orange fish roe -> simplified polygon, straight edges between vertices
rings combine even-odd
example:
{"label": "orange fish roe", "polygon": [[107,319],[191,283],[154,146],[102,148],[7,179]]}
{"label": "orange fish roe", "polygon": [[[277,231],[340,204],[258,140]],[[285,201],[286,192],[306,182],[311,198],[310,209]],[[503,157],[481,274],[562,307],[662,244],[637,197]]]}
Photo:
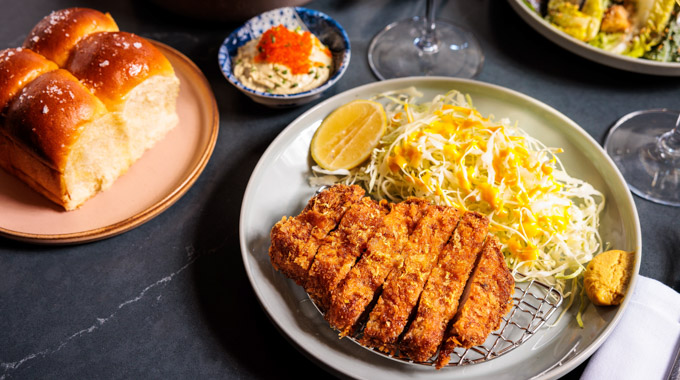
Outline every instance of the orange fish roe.
{"label": "orange fish roe", "polygon": [[[306,31],[302,33],[292,31],[282,25],[278,25],[269,29],[262,35],[257,47],[259,53],[255,58],[255,62],[264,62],[284,65],[290,69],[292,74],[305,74],[309,72],[314,63],[309,59],[312,51],[313,43],[313,39],[311,33]],[[329,50],[325,47],[324,54],[331,55]]]}

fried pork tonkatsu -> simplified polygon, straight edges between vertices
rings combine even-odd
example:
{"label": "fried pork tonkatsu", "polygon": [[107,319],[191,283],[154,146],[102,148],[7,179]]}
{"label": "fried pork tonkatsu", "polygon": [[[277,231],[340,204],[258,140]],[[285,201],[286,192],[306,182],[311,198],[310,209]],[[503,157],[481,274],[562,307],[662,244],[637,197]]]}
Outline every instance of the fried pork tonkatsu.
{"label": "fried pork tonkatsu", "polygon": [[403,259],[402,248],[428,206],[428,202],[422,199],[410,198],[403,202],[392,205],[389,214],[384,218],[384,222],[372,239],[368,242],[366,252],[333,292],[331,305],[325,316],[332,327],[339,331],[341,336],[349,335],[354,333],[353,328],[368,305],[374,299],[375,295],[389,274]]}
{"label": "fried pork tonkatsu", "polygon": [[305,208],[298,216],[289,218],[284,217],[272,228],[270,236],[271,244],[269,251],[270,259],[274,268],[280,271],[293,280],[299,285],[303,285],[307,278],[308,270],[321,242],[331,230],[335,228],[351,205],[360,200],[366,192],[358,186],[337,185],[320,193],[311,199]]}
{"label": "fried pork tonkatsu", "polygon": [[407,324],[411,311],[416,305],[421,292],[433,267],[436,263],[440,252],[450,237],[457,224],[459,217],[459,210],[450,207],[436,206],[430,206],[404,247],[404,260],[402,265],[391,273],[383,287],[383,291],[376,305],[369,315],[369,319],[363,332],[362,344],[373,347],[385,352],[393,353],[398,338]]}
{"label": "fried pork tonkatsu", "polygon": [[440,368],[447,364],[450,359],[450,355],[456,347],[467,348],[484,343],[489,333],[500,327],[501,319],[512,307],[511,298],[514,291],[514,279],[507,268],[501,249],[501,244],[495,236],[489,236],[482,250],[479,262],[469,281],[468,287],[460,302],[461,305],[444,340],[435,367]]}
{"label": "fried pork tonkatsu", "polygon": [[308,273],[308,277],[304,285],[306,291],[317,303],[323,310],[327,310],[330,303],[331,293],[350,270],[359,256],[363,253],[369,240],[382,225],[387,211],[387,202],[379,203],[369,198],[365,197],[350,207],[343,217],[337,228],[323,239]]}
{"label": "fried pork tonkatsu", "polygon": [[335,185],[314,196],[297,217],[284,218],[272,228],[269,254],[273,267],[303,287],[321,310],[329,323],[341,336],[352,335],[366,346],[421,362],[432,360],[439,350],[435,363],[438,369],[448,363],[450,354],[457,347],[467,348],[484,342],[488,334],[497,329],[510,307],[514,290],[514,280],[505,262],[498,239],[487,234],[488,220],[480,214],[461,211],[453,207],[434,205],[423,199],[411,198],[399,203],[377,202],[363,196],[365,192],[356,186]]}
{"label": "fried pork tonkatsu", "polygon": [[454,315],[457,309],[459,300],[474,266],[487,234],[488,220],[480,214],[467,211],[462,217],[452,237],[445,247],[436,266],[430,275],[421,296],[416,314],[410,327],[400,344],[401,352],[413,360],[419,362],[423,362],[431,358],[436,352],[442,340],[448,323]]}

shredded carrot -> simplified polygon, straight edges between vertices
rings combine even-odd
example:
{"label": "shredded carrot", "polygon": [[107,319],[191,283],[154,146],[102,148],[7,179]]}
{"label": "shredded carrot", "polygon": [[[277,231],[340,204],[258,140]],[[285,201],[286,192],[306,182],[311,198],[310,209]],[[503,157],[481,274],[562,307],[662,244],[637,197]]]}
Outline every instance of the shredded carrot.
{"label": "shredded carrot", "polygon": [[284,65],[289,68],[292,74],[303,74],[308,73],[312,66],[310,58],[313,45],[313,41],[311,33],[306,31],[301,33],[290,30],[282,25],[278,25],[267,30],[262,36],[258,45],[258,50],[259,54],[255,57],[255,62],[265,62]]}

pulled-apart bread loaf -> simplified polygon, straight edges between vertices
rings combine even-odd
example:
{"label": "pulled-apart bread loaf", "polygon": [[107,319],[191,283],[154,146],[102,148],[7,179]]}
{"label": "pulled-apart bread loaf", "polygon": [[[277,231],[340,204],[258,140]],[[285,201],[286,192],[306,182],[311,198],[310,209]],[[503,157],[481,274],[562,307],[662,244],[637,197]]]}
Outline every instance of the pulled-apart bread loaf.
{"label": "pulled-apart bread loaf", "polygon": [[150,148],[177,124],[176,103],[179,92],[179,82],[169,61],[151,42],[133,34],[119,31],[111,16],[92,9],[72,8],[54,12],[39,22],[27,37],[24,47],[0,50],[0,166],[67,210],[75,209],[97,193],[106,189]]}

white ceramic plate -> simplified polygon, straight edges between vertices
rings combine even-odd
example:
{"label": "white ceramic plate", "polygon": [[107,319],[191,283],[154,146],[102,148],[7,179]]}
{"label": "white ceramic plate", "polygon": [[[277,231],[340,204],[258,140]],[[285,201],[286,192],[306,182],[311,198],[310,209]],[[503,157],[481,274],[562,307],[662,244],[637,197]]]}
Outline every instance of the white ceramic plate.
{"label": "white ceramic plate", "polygon": [[214,96],[207,81],[198,67],[185,56],[169,46],[152,41],[170,61],[180,81],[180,92],[177,104],[179,124],[151,149],[108,189],[89,200],[79,209],[67,212],[40,195],[18,180],[0,169],[0,236],[37,243],[61,244],[92,241],[116,235],[143,224],[168,208],[190,188],[203,170],[211,155],[216,142],[219,124],[218,112]]}
{"label": "white ceramic plate", "polygon": [[509,0],[510,5],[519,14],[521,18],[537,31],[550,40],[560,46],[570,51],[587,59],[612,67],[628,71],[646,74],[665,76],[680,76],[680,63],[662,62],[630,57],[609,52],[587,44],[561,31],[542,18],[527,5],[524,0]]}
{"label": "white ceramic plate", "polygon": [[497,118],[508,117],[549,146],[562,147],[565,152],[560,156],[568,171],[590,182],[607,197],[607,204],[601,216],[600,232],[604,240],[619,249],[635,251],[637,256],[635,272],[630,289],[634,287],[639,267],[641,240],[639,222],[633,199],[622,177],[600,146],[581,128],[562,114],[537,100],[508,89],[476,81],[439,77],[397,79],[368,84],[337,95],[317,105],[292,122],[272,143],[261,158],[252,175],[243,200],[240,221],[240,241],[245,268],[257,296],[271,319],[292,342],[332,371],[355,378],[376,379],[404,379],[418,377],[433,379],[503,379],[554,378],[564,375],[591,355],[607,337],[621,317],[629,298],[618,308],[596,308],[590,305],[583,316],[585,328],[578,328],[573,313],[565,316],[556,327],[542,330],[520,347],[502,357],[480,364],[447,368],[437,371],[433,368],[401,363],[380,356],[346,339],[339,339],[308,299],[303,289],[272,268],[268,255],[270,229],[282,216],[297,215],[315,191],[307,182],[310,171],[309,145],[314,132],[326,115],[339,106],[357,98],[367,98],[380,92],[414,86],[425,94],[424,100],[453,89],[470,94],[474,104],[483,115],[494,114]]}

